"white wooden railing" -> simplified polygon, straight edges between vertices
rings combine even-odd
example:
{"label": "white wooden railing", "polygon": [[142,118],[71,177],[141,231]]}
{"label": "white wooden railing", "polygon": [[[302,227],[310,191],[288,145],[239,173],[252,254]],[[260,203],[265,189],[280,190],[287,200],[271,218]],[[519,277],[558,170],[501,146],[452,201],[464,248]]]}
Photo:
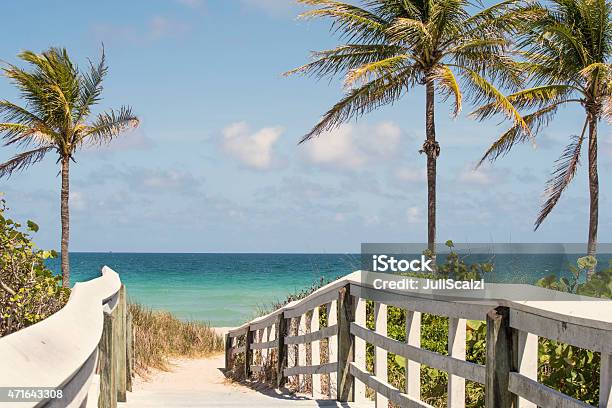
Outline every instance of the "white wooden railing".
{"label": "white wooden railing", "polygon": [[[591,406],[538,383],[538,337],[555,340],[601,353],[599,393],[599,408],[612,407],[612,302],[553,291],[528,285],[510,284],[487,284],[485,300],[482,293],[467,293],[462,297],[374,289],[372,283],[375,278],[393,279],[388,275],[357,271],[271,313],[251,321],[229,332],[226,338],[226,370],[240,370],[245,377],[252,378],[273,361],[278,387],[284,386],[288,378],[295,378],[299,387],[308,382],[312,384],[311,391],[315,397],[360,402],[366,401],[366,387],[372,389],[376,406],[386,408],[389,401],[403,407],[430,407],[420,399],[420,366],[424,365],[448,372],[448,407],[459,408],[465,406],[465,381],[469,380],[485,385],[486,408],[533,407],[587,407]],[[449,317],[448,356],[420,348],[421,332],[421,312]],[[466,361],[466,320],[487,321],[486,366]],[[387,352],[406,357],[406,389],[399,390],[387,382]],[[399,307],[406,311],[406,342],[400,342],[387,336],[387,306]],[[375,331],[366,327],[366,301],[374,301]],[[374,373],[366,370],[366,342],[374,346]],[[323,339],[328,339],[328,363],[320,363],[320,344]],[[319,327],[319,311],[325,308],[328,318],[326,327]],[[326,394],[322,395],[321,374],[327,374]],[[238,367],[233,363],[241,356],[243,366]],[[253,355],[258,349],[260,354],[255,361]]]}
{"label": "white wooden railing", "polygon": [[[130,390],[133,371],[133,332],[131,326],[131,319],[127,310],[125,288],[121,283],[119,275],[108,267],[103,267],[101,276],[86,282],[74,284],[68,303],[60,310],[46,319],[31,326],[0,338],[0,389],[3,393],[11,388],[15,401],[6,400],[5,394],[0,406],[29,407],[89,407],[112,408],[117,406],[117,401],[126,401],[126,391]],[[27,395],[18,391],[28,389],[30,393],[47,388],[62,391],[53,393],[53,398],[21,398]]]}

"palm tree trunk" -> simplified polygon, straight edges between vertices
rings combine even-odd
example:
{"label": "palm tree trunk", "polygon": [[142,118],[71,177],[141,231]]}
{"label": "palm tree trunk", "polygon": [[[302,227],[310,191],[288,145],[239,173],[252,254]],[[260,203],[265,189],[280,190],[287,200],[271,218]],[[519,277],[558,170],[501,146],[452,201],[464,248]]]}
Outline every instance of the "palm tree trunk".
{"label": "palm tree trunk", "polygon": [[428,195],[428,249],[435,255],[436,223],[436,179],[437,175],[436,168],[436,162],[440,152],[439,144],[436,140],[435,127],[434,105],[435,101],[435,88],[434,81],[428,78],[426,82],[426,140],[423,146],[423,151],[427,156],[427,173]]}
{"label": "palm tree trunk", "polygon": [[[597,115],[588,112],[589,128],[589,144],[588,153],[589,175],[590,204],[588,242],[587,254],[591,256],[596,256],[597,246],[598,214],[598,203],[599,187],[597,163]],[[587,279],[591,278],[595,271],[594,268],[587,271]]]}
{"label": "palm tree trunk", "polygon": [[63,157],[61,161],[62,165],[61,170],[61,248],[61,260],[62,282],[62,287],[69,287],[70,281],[69,258],[69,161],[69,157]]}

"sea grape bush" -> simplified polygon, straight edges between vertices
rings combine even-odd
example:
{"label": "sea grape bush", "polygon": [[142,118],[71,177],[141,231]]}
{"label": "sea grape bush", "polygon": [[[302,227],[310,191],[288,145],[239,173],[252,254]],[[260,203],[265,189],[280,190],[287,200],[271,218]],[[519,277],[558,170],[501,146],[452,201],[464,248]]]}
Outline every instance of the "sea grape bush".
{"label": "sea grape bush", "polygon": [[[597,405],[599,397],[599,388],[595,385],[599,383],[600,368],[600,354],[595,352],[548,339],[539,339],[539,381],[548,386],[589,404]],[[612,299],[612,260],[607,268],[597,271],[588,280],[583,278],[589,270],[597,268],[597,260],[592,255],[578,258],[576,266],[570,265],[571,276],[558,278],[554,274],[541,279],[535,284],[546,288],[571,293],[588,296]]]}
{"label": "sea grape bush", "polygon": [[69,296],[70,290],[61,286],[61,277],[54,275],[45,265],[45,260],[56,256],[55,251],[49,251],[37,250],[30,238],[30,233],[38,232],[38,227],[33,221],[28,221],[25,227],[6,216],[7,207],[4,199],[0,199],[0,337],[4,336],[43,320],[63,307]]}

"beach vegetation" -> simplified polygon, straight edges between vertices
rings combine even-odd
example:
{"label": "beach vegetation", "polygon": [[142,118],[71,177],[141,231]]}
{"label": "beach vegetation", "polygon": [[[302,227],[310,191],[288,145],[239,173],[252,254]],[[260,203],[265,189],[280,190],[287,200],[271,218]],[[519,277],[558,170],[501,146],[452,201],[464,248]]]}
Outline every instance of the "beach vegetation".
{"label": "beach vegetation", "polygon": [[[574,135],[569,136],[569,142],[556,162],[551,176],[546,185],[544,202],[535,223],[535,229],[538,229],[554,208],[574,177],[580,164],[583,145],[587,143],[589,199],[588,255],[594,256],[596,252],[599,205],[598,152],[598,124],[603,118],[612,123],[612,3],[605,0],[550,0],[544,3],[531,3],[522,7],[525,15],[532,15],[519,25],[519,30],[515,31],[520,57],[516,65],[528,75],[527,86],[507,96],[507,100],[524,115],[524,122],[528,125],[514,123],[489,148],[480,161],[493,161],[509,152],[516,145],[526,141],[543,131],[561,108],[577,104],[584,112],[584,119]],[[482,120],[501,113],[506,115],[507,107],[494,100],[476,110],[474,116]],[[588,278],[594,273],[594,267],[588,270]]]}
{"label": "beach vegetation", "polygon": [[[538,338],[538,381],[565,394],[589,404],[597,404],[600,390],[595,386],[599,380],[600,353],[544,338]],[[597,264],[593,257],[586,256],[579,259],[571,269],[574,276],[572,280],[565,278],[559,280],[553,276],[541,279],[536,285],[558,290],[603,298],[612,298],[612,261],[608,268],[599,271],[587,282],[583,275]],[[449,318],[422,312],[421,319],[421,348],[444,355],[448,355],[448,340]],[[481,279],[494,270],[491,262],[469,263],[455,251],[453,242],[448,240],[446,244],[450,251],[444,262],[438,265],[438,273],[464,278]],[[448,372],[421,365],[421,400],[435,407],[445,407],[447,402]],[[468,320],[466,330],[466,361],[484,365],[486,361],[486,321]],[[406,311],[400,308],[387,306],[387,336],[400,341],[405,341],[405,327]],[[406,362],[405,357],[388,353],[388,381],[399,389],[405,389],[405,372]],[[290,294],[286,298],[260,310],[261,316],[269,313],[295,300],[301,299],[330,282],[322,278],[308,287]],[[466,384],[466,407],[484,407],[484,385],[468,380]],[[374,330],[374,302],[366,301],[366,326]],[[369,343],[366,347],[366,368],[373,373],[374,367],[374,347]],[[320,327],[327,326],[327,307],[320,307]],[[327,362],[327,338],[321,341],[321,362]],[[263,363],[274,368],[275,353],[271,353],[271,360]],[[240,380],[241,373],[240,369],[229,374]],[[433,277],[434,275],[415,273],[419,277]],[[273,372],[264,378],[275,378]],[[289,382],[289,386],[298,384]]]}
{"label": "beach vegetation", "polygon": [[129,312],[132,316],[135,333],[134,353],[135,357],[135,373],[146,379],[153,369],[168,371],[171,367],[170,359],[175,358],[198,358],[207,357],[216,353],[222,352],[224,348],[223,339],[214,329],[205,323],[197,321],[182,321],[167,311],[157,311],[137,303],[129,303]]}
{"label": "beach vegetation", "polygon": [[55,275],[45,264],[46,260],[57,256],[56,252],[38,249],[31,239],[31,234],[36,233],[40,227],[33,221],[29,221],[24,225],[8,217],[5,199],[0,198],[0,337],[7,335],[34,324],[46,318],[61,309],[69,299],[70,289],[61,287],[61,277]]}
{"label": "beach vegetation", "polygon": [[492,102],[519,129],[528,134],[529,127],[514,106],[497,87],[517,89],[521,82],[521,72],[512,61],[510,54],[511,42],[505,33],[525,18],[512,1],[474,10],[474,5],[466,0],[405,1],[387,0],[361,1],[355,4],[329,0],[297,0],[302,4],[315,7],[299,16],[304,19],[323,18],[332,20],[331,31],[346,43],[332,49],[314,52],[310,62],[286,73],[286,75],[301,74],[321,78],[344,77],[346,95],[325,113],[322,118],[299,142],[305,142],[336,128],[347,121],[396,102],[419,86],[425,87],[425,140],[420,151],[427,159],[428,211],[428,247],[435,252],[436,220],[436,193],[437,161],[440,154],[440,146],[436,135],[435,112],[436,97],[451,101],[451,116],[458,116],[466,98],[476,103]]}
{"label": "beach vegetation", "polygon": [[69,287],[70,274],[69,269],[69,177],[70,163],[75,161],[75,154],[84,147],[106,144],[127,129],[138,125],[138,119],[127,105],[119,109],[102,112],[93,117],[92,109],[101,99],[104,79],[108,71],[104,51],[98,63],[89,62],[87,69],[79,69],[71,60],[66,49],[51,48],[39,54],[29,51],[20,52],[19,58],[29,65],[29,70],[10,64],[4,64],[3,73],[17,89],[24,104],[20,105],[6,100],[0,100],[0,134],[5,146],[16,147],[22,151],[0,165],[0,177],[7,177],[40,161],[50,152],[56,155],[61,177],[61,266],[63,287]]}

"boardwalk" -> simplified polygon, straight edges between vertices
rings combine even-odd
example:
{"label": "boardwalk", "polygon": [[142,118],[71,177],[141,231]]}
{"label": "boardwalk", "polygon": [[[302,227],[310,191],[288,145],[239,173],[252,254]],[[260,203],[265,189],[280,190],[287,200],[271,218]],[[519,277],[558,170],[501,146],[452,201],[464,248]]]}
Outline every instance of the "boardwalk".
{"label": "boardwalk", "polygon": [[295,396],[278,394],[272,390],[255,390],[242,385],[228,382],[222,372],[224,361],[223,354],[207,359],[185,360],[176,361],[172,371],[156,373],[148,382],[137,380],[133,392],[128,393],[128,403],[118,403],[120,408],[203,407],[300,407],[369,407],[374,405],[339,404],[332,401],[316,401],[303,396]]}

